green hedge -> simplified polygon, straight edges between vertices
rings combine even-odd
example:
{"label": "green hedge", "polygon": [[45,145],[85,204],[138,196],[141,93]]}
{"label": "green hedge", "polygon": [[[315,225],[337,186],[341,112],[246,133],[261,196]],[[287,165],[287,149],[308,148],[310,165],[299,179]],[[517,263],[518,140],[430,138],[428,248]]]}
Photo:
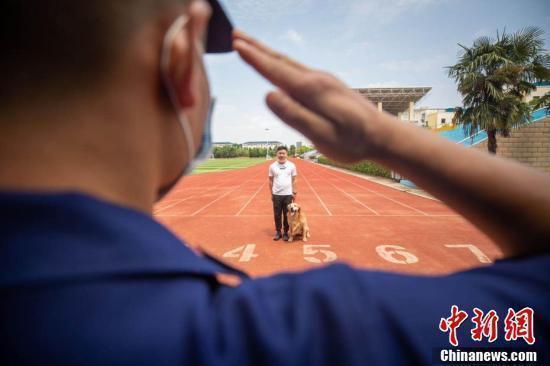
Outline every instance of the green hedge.
{"label": "green hedge", "polygon": [[363,161],[358,163],[352,164],[339,163],[331,160],[321,155],[318,159],[318,163],[329,165],[346,169],[353,171],[359,172],[367,175],[385,177],[390,178],[391,174],[389,170],[377,164],[367,161]]}

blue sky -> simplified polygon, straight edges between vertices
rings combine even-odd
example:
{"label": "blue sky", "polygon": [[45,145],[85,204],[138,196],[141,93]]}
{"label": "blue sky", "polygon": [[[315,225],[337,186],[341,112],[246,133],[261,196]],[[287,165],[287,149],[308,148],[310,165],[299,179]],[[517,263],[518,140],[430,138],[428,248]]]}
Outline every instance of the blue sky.
{"label": "blue sky", "polygon": [[[456,60],[459,49],[457,42],[470,46],[474,39],[482,35],[496,35],[496,29],[514,31],[529,25],[541,26],[546,31],[547,49],[550,32],[550,1],[544,0],[319,0],[220,0],[235,25],[266,43],[305,64],[331,72],[352,87],[395,86],[431,86],[433,91],[416,106],[447,107],[459,105],[461,100],[453,81],[446,76],[445,66],[452,65]],[[237,142],[271,139],[291,144],[304,139],[300,134],[284,125],[265,106],[265,94],[273,88],[258,76],[234,54],[207,56],[207,65],[213,92],[218,99],[213,119],[214,140]]]}

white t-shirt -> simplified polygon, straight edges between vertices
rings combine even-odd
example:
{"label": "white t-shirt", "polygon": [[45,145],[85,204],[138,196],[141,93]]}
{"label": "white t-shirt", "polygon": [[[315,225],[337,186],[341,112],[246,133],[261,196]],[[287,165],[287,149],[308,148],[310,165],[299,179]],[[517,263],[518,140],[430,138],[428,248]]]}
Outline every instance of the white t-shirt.
{"label": "white t-shirt", "polygon": [[297,176],[297,172],[295,164],[287,160],[283,165],[277,161],[276,161],[270,165],[269,170],[269,177],[273,177],[273,184],[272,193],[275,195],[292,195],[293,191],[292,182],[292,177]]}

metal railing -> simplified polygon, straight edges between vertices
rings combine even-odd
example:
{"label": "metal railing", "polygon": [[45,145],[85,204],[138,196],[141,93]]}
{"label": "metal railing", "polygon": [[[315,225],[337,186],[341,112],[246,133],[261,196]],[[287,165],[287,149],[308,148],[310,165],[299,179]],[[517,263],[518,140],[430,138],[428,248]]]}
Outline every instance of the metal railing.
{"label": "metal railing", "polygon": [[[545,118],[550,116],[550,108],[541,108],[536,110],[531,113],[531,119],[519,126],[517,128],[529,125],[537,121]],[[474,146],[488,139],[488,137],[484,136],[480,139],[474,142],[474,141],[478,135],[486,134],[486,130],[480,130],[473,135],[465,138],[455,143],[463,144],[469,147]],[[470,144],[464,143],[470,140],[472,141]]]}

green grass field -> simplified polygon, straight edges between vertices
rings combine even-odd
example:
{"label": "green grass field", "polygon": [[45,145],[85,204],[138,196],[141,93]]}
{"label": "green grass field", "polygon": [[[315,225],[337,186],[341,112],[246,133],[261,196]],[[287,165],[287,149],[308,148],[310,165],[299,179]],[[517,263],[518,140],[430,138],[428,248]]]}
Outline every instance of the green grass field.
{"label": "green grass field", "polygon": [[237,169],[244,168],[260,164],[265,162],[267,160],[264,158],[233,158],[223,159],[209,159],[195,168],[191,174],[198,174],[214,172],[218,172]]}

